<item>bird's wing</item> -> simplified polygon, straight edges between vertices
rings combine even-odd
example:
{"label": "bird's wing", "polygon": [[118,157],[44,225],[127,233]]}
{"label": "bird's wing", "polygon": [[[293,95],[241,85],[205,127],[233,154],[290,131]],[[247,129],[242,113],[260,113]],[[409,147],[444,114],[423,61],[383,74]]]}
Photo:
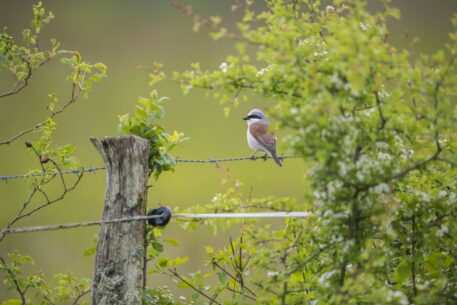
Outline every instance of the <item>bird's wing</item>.
{"label": "bird's wing", "polygon": [[271,153],[275,153],[276,151],[276,138],[273,134],[268,134],[268,124],[259,122],[257,122],[250,125],[250,131],[252,136],[264,147]]}

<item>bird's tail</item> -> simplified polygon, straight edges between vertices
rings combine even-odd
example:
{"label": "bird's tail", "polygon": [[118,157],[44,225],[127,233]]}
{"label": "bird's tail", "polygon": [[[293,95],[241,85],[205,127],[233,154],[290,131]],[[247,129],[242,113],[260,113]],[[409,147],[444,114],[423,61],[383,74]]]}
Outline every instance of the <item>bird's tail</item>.
{"label": "bird's tail", "polygon": [[280,161],[275,152],[272,152],[271,155],[274,160],[278,166],[282,167],[282,165]]}

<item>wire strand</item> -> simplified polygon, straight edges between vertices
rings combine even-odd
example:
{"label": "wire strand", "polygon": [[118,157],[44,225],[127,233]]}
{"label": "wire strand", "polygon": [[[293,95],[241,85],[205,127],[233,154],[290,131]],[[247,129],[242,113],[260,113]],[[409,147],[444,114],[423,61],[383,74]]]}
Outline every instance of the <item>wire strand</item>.
{"label": "wire strand", "polygon": [[[33,226],[24,227],[6,228],[1,230],[0,235],[9,234],[26,233],[44,231],[50,231],[84,227],[106,224],[139,221],[162,217],[164,215],[147,215],[143,216],[137,216],[129,218],[121,218],[108,220],[90,221],[83,222],[51,225]],[[301,218],[310,216],[311,212],[258,212],[256,213],[229,213],[207,214],[173,214],[171,218],[177,218],[200,219],[198,220],[207,219],[236,218]]]}
{"label": "wire strand", "polygon": [[[242,161],[249,160],[254,161],[260,159],[264,160],[268,159],[272,159],[273,158],[269,156],[263,157],[264,156],[260,157],[232,157],[228,158],[212,159],[181,159],[177,158],[175,161],[177,162],[175,163],[216,163],[223,162]],[[279,156],[278,159],[282,160],[284,159],[297,158],[299,157],[291,156]]]}
{"label": "wire strand", "polygon": [[[17,175],[6,175],[0,176],[0,181],[8,182],[9,180],[18,179],[24,179],[32,177],[41,177],[58,175],[75,174],[98,171],[107,169],[104,167],[88,167],[90,168],[77,169],[73,169],[65,171],[57,172],[59,171],[54,171],[34,173],[21,174]],[[260,159],[264,160],[272,158],[268,156],[266,157],[232,157],[228,158],[208,159],[175,159],[175,163],[219,163],[223,162],[244,161],[249,160],[254,161]],[[281,160],[285,159],[298,158],[293,156],[280,156],[277,158]]]}
{"label": "wire strand", "polygon": [[107,169],[104,167],[88,167],[90,168],[78,169],[73,169],[65,171],[57,172],[59,171],[53,171],[34,173],[21,174],[19,175],[0,176],[0,180],[5,181],[6,181],[14,179],[23,179],[33,177],[41,177],[59,175],[74,174],[98,171]]}

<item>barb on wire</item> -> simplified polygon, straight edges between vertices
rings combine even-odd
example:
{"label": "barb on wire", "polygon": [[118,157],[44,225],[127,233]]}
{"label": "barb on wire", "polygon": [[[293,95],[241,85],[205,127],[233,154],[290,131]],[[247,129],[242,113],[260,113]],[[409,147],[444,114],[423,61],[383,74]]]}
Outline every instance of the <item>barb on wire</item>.
{"label": "barb on wire", "polygon": [[[88,167],[90,168],[78,169],[73,169],[59,172],[57,171],[42,172],[14,175],[6,175],[0,176],[0,181],[6,181],[16,179],[23,179],[33,177],[38,177],[58,175],[69,174],[74,174],[104,170],[107,168],[103,167]],[[264,160],[272,157],[265,157],[241,157],[221,158],[199,159],[175,159],[175,163],[218,163],[225,162],[242,161],[249,160],[254,161],[260,159]],[[281,156],[277,158],[281,160],[285,159],[298,158],[294,156]]]}
{"label": "barb on wire", "polygon": [[[89,221],[77,223],[35,226],[10,228],[5,228],[0,231],[0,235],[19,233],[25,233],[43,231],[50,231],[84,227],[99,225],[104,224],[130,222],[135,221],[139,221],[163,217],[165,215],[160,214],[156,215],[137,216],[128,218],[122,218],[106,220],[93,221]],[[205,214],[173,214],[171,218],[205,219],[226,218],[301,218],[310,216],[311,212],[257,212],[253,213],[227,213]]]}

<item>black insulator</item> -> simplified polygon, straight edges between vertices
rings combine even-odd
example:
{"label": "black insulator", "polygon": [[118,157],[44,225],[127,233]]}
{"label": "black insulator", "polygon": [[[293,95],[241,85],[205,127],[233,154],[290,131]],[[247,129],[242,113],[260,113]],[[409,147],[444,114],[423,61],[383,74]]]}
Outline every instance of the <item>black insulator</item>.
{"label": "black insulator", "polygon": [[161,215],[160,217],[147,219],[149,220],[148,221],[149,225],[162,227],[168,224],[172,216],[171,209],[165,206],[160,207],[152,210],[148,212],[147,216],[157,215]]}

